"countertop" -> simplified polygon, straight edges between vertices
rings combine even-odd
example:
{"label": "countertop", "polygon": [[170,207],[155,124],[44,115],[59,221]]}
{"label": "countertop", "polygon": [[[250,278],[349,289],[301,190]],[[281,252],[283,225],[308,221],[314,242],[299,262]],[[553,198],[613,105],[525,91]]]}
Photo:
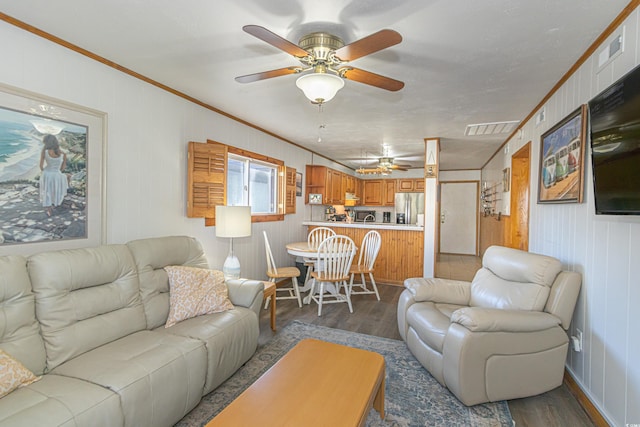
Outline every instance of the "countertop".
{"label": "countertop", "polygon": [[338,227],[354,228],[375,229],[400,230],[407,231],[424,231],[424,227],[413,224],[401,224],[377,222],[368,222],[364,223],[360,222],[349,223],[342,221],[304,221],[302,224],[306,226],[315,226]]}

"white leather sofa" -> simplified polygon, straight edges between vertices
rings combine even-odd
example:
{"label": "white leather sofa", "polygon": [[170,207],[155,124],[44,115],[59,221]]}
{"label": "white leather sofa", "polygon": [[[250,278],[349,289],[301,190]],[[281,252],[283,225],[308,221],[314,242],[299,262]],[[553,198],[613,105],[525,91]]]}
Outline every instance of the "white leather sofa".
{"label": "white leather sofa", "polygon": [[569,339],[566,331],[569,327],[581,284],[581,276],[576,272],[561,271],[561,263],[555,258],[493,245],[485,251],[482,267],[471,282],[442,279],[412,278],[405,280],[397,311],[399,331],[413,355],[440,383],[448,388],[463,403],[468,406],[486,402],[525,397],[543,393],[562,384]]}
{"label": "white leather sofa", "polygon": [[0,426],[133,426],[172,426],[195,407],[203,395],[213,390],[248,360],[255,353],[259,332],[258,314],[263,297],[263,284],[258,281],[227,281],[229,298],[236,308],[224,312],[200,316],[182,321],[169,328],[164,327],[169,311],[168,276],[162,268],[169,265],[183,265],[207,268],[207,262],[200,244],[194,238],[178,236],[147,239],[93,248],[47,252],[25,258],[21,256],[0,256],[0,348],[43,379],[17,389],[0,399]]}

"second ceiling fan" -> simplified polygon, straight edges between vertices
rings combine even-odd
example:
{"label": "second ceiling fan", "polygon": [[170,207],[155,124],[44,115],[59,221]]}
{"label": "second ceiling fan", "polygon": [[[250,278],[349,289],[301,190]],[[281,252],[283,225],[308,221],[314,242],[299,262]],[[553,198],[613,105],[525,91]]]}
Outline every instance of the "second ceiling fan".
{"label": "second ceiling fan", "polygon": [[377,174],[386,175],[390,174],[393,170],[406,171],[412,166],[408,165],[394,164],[394,159],[391,157],[380,157],[377,166],[367,168],[362,166],[355,171],[360,174]]}
{"label": "second ceiling fan", "polygon": [[243,26],[244,31],[295,57],[303,65],[299,66],[292,66],[236,77],[235,80],[241,83],[248,83],[280,76],[305,72],[313,70],[298,79],[297,85],[311,101],[319,104],[329,101],[344,84],[343,78],[355,81],[391,91],[398,91],[404,87],[404,83],[394,79],[353,67],[346,63],[402,42],[402,36],[394,30],[384,29],[347,45],[338,37],[329,33],[319,32],[310,33],[300,38],[298,46],[261,26],[253,25]]}

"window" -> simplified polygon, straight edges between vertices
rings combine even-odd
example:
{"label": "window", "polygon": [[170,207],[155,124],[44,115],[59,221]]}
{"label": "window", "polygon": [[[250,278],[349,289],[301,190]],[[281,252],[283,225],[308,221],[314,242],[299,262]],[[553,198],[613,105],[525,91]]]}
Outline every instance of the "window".
{"label": "window", "polygon": [[188,177],[187,216],[191,218],[205,218],[205,226],[215,226],[215,206],[220,205],[248,205],[252,207],[252,222],[283,221],[285,214],[295,214],[296,208],[295,168],[285,167],[284,162],[278,159],[208,140],[207,143],[190,142],[188,154]]}
{"label": "window", "polygon": [[227,168],[227,205],[247,205],[251,206],[252,215],[259,214],[268,215],[278,213],[278,165],[234,154],[229,154]]}

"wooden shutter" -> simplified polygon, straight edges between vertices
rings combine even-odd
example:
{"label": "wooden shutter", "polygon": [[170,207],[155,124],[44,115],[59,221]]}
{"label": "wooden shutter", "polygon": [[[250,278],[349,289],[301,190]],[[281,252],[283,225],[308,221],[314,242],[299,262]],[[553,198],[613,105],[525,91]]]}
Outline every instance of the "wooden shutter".
{"label": "wooden shutter", "polygon": [[215,205],[226,205],[226,183],[227,145],[208,141],[208,143],[189,142],[188,161],[188,186],[187,217],[215,219]]}
{"label": "wooden shutter", "polygon": [[285,167],[285,214],[294,214],[296,211],[296,169],[289,167]]}

